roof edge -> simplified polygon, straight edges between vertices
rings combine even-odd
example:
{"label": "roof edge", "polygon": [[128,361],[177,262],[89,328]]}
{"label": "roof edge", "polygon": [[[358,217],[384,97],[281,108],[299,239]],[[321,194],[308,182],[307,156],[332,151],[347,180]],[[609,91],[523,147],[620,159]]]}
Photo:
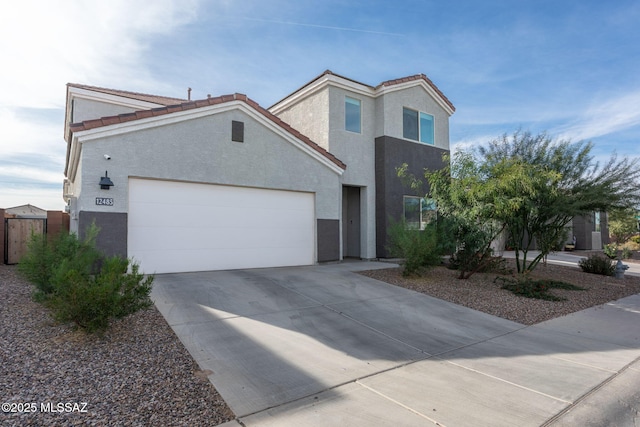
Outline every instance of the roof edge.
{"label": "roof edge", "polygon": [[69,127],[71,134],[78,132],[86,131],[112,125],[116,125],[152,117],[163,116],[169,114],[222,104],[234,101],[239,101],[244,103],[269,120],[313,149],[343,170],[346,170],[346,164],[322,147],[278,117],[274,115],[244,94],[238,93],[231,94],[214,97],[155,108],[99,118],[70,124]]}

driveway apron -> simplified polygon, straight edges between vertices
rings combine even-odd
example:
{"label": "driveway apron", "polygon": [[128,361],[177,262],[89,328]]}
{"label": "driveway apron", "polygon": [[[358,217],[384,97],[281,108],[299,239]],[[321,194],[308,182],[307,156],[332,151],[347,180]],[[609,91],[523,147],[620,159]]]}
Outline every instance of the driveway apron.
{"label": "driveway apron", "polygon": [[[432,425],[436,423],[446,426],[538,426],[580,401],[584,395],[639,359],[640,343],[632,332],[604,343],[593,336],[572,333],[574,328],[590,320],[567,317],[528,327],[359,275],[358,270],[395,267],[387,263],[356,262],[317,266],[157,275],[152,294],[155,304],[219,392],[245,426],[320,425]],[[605,324],[607,319],[637,322],[638,314],[621,303],[597,321]]]}

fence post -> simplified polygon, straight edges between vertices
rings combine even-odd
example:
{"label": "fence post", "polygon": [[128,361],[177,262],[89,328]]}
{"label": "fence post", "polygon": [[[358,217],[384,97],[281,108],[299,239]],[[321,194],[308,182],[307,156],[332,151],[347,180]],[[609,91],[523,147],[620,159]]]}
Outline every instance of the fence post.
{"label": "fence post", "polygon": [[6,262],[5,253],[6,239],[5,228],[5,220],[4,215],[5,211],[4,209],[0,209],[0,239],[2,239],[2,243],[0,246],[0,263],[4,263]]}

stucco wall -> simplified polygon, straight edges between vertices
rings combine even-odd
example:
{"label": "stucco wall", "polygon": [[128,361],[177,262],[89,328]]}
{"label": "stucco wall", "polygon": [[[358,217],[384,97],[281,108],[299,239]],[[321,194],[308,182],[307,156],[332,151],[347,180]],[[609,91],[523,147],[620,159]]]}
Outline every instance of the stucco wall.
{"label": "stucco wall", "polygon": [[133,112],[136,111],[135,109],[110,103],[102,102],[79,98],[74,99],[72,123],[75,123],[98,118]]}
{"label": "stucco wall", "polygon": [[[330,85],[327,89],[329,96],[329,151],[347,164],[347,168],[342,178],[343,185],[360,187],[360,204],[361,222],[360,257],[365,258],[375,258],[375,232],[375,153],[374,136],[375,124],[375,101],[370,97]],[[345,100],[347,96],[361,101],[361,133],[350,132],[345,129]]]}
{"label": "stucco wall", "polygon": [[[400,220],[403,214],[403,195],[424,196],[430,189],[424,177],[424,169],[435,170],[443,168],[446,164],[442,160],[442,155],[449,151],[428,145],[416,143],[401,139],[386,136],[376,138],[376,193],[377,207],[376,211],[377,225],[377,237],[376,248],[378,257],[388,257],[388,230],[391,220],[396,221]],[[406,162],[408,166],[408,172],[421,179],[424,183],[421,194],[404,186],[398,177],[395,168],[400,166]]]}
{"label": "stucco wall", "polygon": [[383,119],[376,122],[376,137],[387,136],[403,139],[403,107],[405,107],[427,113],[434,116],[434,131],[435,147],[447,150],[449,149],[449,114],[421,87],[415,86],[410,88],[386,93],[378,99],[378,104],[382,112]]}
{"label": "stucco wall", "polygon": [[322,147],[330,151],[329,146],[329,122],[327,114],[329,106],[329,100],[328,91],[323,90],[313,94],[294,104],[288,108],[278,113],[278,117],[296,129]]}
{"label": "stucco wall", "polygon": [[[95,197],[114,197],[114,206],[100,206],[99,211],[128,212],[128,197],[127,184],[129,176],[208,183],[315,192],[318,218],[339,219],[339,175],[288,142],[242,111],[234,110],[206,117],[87,142],[83,144],[81,198],[78,202],[78,210],[96,210]],[[231,124],[232,120],[245,122],[245,142],[231,142]],[[97,184],[106,169],[115,186],[109,190],[101,190]],[[109,154],[112,160],[105,160],[103,154]]]}

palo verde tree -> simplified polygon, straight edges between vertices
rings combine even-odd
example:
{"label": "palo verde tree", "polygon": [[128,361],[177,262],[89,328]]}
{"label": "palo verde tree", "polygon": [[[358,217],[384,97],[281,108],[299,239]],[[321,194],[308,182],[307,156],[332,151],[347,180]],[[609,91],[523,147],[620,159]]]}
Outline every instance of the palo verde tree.
{"label": "palo verde tree", "polygon": [[[555,140],[545,133],[533,135],[529,132],[517,131],[511,135],[505,134],[476,151],[474,158],[478,165],[488,203],[492,201],[495,207],[484,219],[503,224],[507,232],[509,245],[515,249],[518,273],[523,273],[533,270],[566,236],[565,226],[576,216],[587,215],[593,212],[635,206],[640,199],[640,165],[637,159],[624,158],[620,160],[614,154],[602,168],[591,155],[592,143],[572,143],[567,140]],[[527,257],[535,237],[540,254],[528,261]]]}
{"label": "palo verde tree", "polygon": [[[449,167],[424,174],[430,185],[429,197],[436,200],[439,214],[453,221],[458,250],[455,255],[464,267],[459,278],[467,278],[491,260],[490,243],[504,231],[509,245],[515,249],[518,273],[530,272],[556,247],[566,239],[566,226],[574,217],[612,209],[638,206],[640,201],[640,165],[638,159],[618,159],[614,154],[603,167],[593,160],[591,143],[572,143],[566,140],[555,140],[545,133],[534,135],[527,131],[519,130],[510,135],[505,135],[474,151],[457,151],[451,158]],[[406,176],[406,167],[400,167],[397,174],[410,182],[416,182],[414,177]],[[527,259],[535,240],[540,253],[531,259]]]}

